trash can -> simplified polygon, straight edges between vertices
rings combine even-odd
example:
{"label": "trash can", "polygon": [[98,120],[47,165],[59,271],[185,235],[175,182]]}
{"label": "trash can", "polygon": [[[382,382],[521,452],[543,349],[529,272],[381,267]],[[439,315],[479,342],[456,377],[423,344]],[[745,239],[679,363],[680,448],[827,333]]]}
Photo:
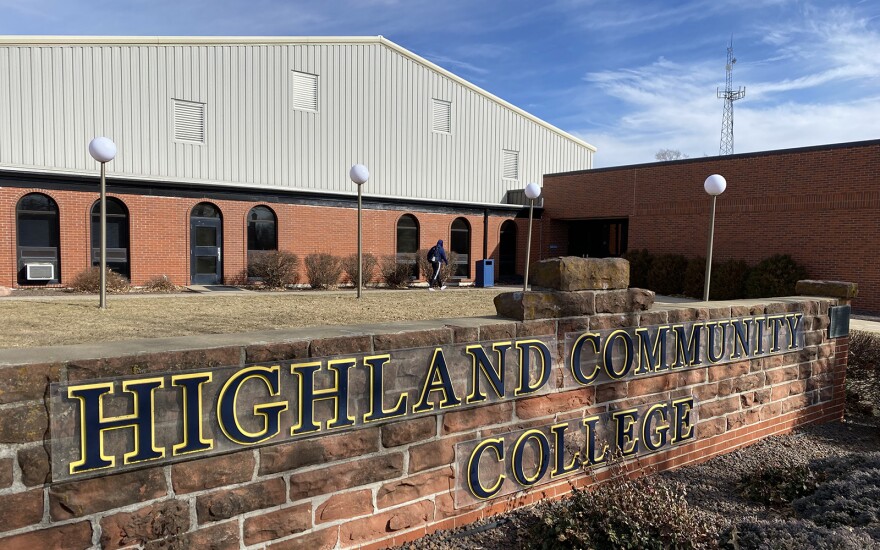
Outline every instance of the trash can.
{"label": "trash can", "polygon": [[475,281],[475,286],[480,287],[490,287],[494,286],[494,260],[490,259],[483,259],[476,262],[477,270]]}

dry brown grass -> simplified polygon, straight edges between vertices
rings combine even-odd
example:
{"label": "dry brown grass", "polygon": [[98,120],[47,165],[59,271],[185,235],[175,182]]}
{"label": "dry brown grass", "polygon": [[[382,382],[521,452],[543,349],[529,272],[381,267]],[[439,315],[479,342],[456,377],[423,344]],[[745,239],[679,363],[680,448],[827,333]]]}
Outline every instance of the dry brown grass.
{"label": "dry brown grass", "polygon": [[0,300],[0,317],[3,321],[0,331],[0,348],[13,348],[64,345],[132,339],[243,332],[274,329],[491,315],[495,314],[493,298],[504,289],[451,288],[441,292],[430,292],[425,289],[394,291],[367,291],[359,301],[353,291],[344,293],[314,291],[273,294],[223,295],[210,294],[154,297],[144,296],[108,297],[108,309],[100,311],[97,298],[84,300],[65,296],[39,298],[32,300]]}

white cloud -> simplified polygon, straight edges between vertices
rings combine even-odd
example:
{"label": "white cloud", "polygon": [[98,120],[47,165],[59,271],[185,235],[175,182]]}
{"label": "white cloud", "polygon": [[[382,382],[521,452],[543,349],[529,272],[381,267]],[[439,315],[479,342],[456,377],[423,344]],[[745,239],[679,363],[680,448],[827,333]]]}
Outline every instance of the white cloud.
{"label": "white cloud", "polygon": [[[876,85],[880,77],[880,36],[874,23],[853,11],[838,8],[822,11],[811,7],[804,10],[804,18],[768,33],[763,57],[759,62],[737,64],[734,86],[746,84],[748,95],[734,106],[735,152],[739,153],[879,138],[876,122],[880,117]],[[692,157],[718,154],[723,105],[714,92],[723,76],[716,62],[682,62],[661,58],[649,65],[586,74],[585,79],[594,98],[594,106],[610,101],[623,103],[624,117],[591,128],[580,126],[573,132],[597,147],[596,167],[654,161],[654,153],[663,148],[678,149]],[[871,97],[863,97],[865,89]]]}

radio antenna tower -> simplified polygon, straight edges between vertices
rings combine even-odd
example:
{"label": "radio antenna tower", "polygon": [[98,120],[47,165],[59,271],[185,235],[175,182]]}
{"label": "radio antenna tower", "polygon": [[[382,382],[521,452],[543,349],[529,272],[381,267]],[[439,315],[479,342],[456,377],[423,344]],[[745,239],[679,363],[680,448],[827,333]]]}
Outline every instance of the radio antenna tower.
{"label": "radio antenna tower", "polygon": [[745,95],[745,86],[734,91],[733,86],[732,72],[733,66],[737,60],[733,57],[732,36],[727,51],[726,76],[726,90],[723,92],[716,88],[717,98],[724,98],[724,108],[722,126],[719,155],[726,155],[733,154],[734,150],[733,117],[733,102],[737,100],[742,99]]}

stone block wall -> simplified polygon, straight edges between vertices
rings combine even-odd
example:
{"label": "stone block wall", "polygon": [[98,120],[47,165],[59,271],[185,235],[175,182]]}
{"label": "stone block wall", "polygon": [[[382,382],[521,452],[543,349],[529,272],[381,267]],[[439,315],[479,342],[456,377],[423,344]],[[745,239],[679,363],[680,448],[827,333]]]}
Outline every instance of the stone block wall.
{"label": "stone block wall", "polygon": [[[557,498],[588,479],[582,476],[565,477],[525,491],[456,509],[454,499],[455,443],[690,394],[698,399],[696,440],[641,459],[641,465],[664,469],[697,463],[803,424],[840,420],[844,409],[844,384],[848,338],[828,339],[829,307],[838,304],[838,298],[796,297],[761,301],[721,302],[655,306],[648,310],[519,321],[494,317],[429,321],[406,324],[282,331],[258,334],[131,342],[91,346],[0,351],[0,534],[0,548],[117,548],[139,544],[149,548],[256,548],[283,549],[380,548],[395,545],[438,529],[455,527],[544,498]],[[187,369],[514,338],[556,335],[559,360],[566,333],[785,312],[804,312],[805,349],[786,354],[568,390],[373,425],[345,432],[70,482],[51,483],[47,399],[47,384],[143,373],[178,371]]]}

